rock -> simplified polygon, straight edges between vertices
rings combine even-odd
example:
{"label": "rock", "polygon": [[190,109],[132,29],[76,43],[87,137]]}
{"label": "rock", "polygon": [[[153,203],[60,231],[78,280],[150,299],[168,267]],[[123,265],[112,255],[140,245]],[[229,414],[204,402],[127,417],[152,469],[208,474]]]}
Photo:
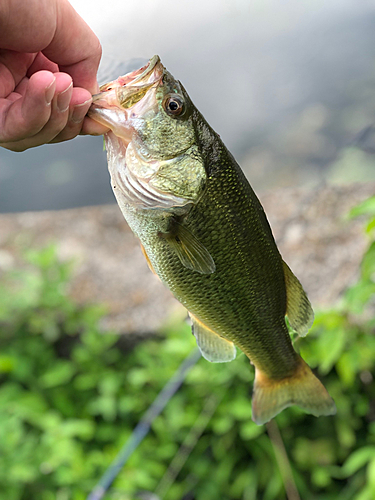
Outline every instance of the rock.
{"label": "rock", "polygon": [[[59,255],[62,259],[73,259],[75,263],[70,293],[79,303],[94,302],[104,303],[109,311],[103,326],[127,334],[147,335],[156,331],[178,305],[170,293],[149,270],[140,249],[140,245],[129,229],[116,204],[58,211],[0,214],[0,273],[8,268],[22,266],[22,249],[29,247],[40,248],[52,242],[57,243]],[[368,244],[363,231],[363,220],[349,220],[345,217],[351,207],[375,193],[375,183],[339,187],[323,186],[318,188],[276,189],[263,194],[260,198],[268,217],[281,253],[304,286],[314,307],[325,307],[333,304],[347,287],[356,280],[362,256]]]}

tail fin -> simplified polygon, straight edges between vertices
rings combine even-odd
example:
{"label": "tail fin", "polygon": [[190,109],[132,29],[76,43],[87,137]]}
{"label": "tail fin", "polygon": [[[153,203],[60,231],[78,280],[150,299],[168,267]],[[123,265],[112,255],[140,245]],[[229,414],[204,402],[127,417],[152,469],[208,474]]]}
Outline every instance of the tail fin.
{"label": "tail fin", "polygon": [[305,411],[315,416],[332,415],[336,413],[335,403],[322,384],[315,376],[308,365],[300,357],[300,362],[295,372],[292,376],[279,380],[269,378],[265,373],[258,369],[256,369],[255,379],[252,402],[252,417],[255,423],[259,425],[266,423],[284,409],[292,405],[298,405]]}

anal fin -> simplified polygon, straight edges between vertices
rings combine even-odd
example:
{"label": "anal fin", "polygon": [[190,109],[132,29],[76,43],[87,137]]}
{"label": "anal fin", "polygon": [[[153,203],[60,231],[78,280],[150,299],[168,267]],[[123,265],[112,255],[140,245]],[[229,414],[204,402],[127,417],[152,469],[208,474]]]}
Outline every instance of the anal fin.
{"label": "anal fin", "polygon": [[236,349],[233,343],[221,337],[211,330],[198,320],[189,312],[192,322],[192,329],[193,333],[196,338],[198,346],[201,352],[203,357],[209,361],[218,363],[223,362],[228,362],[234,360],[236,356]]}
{"label": "anal fin", "polygon": [[302,337],[306,336],[314,321],[314,313],[310,302],[300,282],[285,262],[283,261],[284,274],[286,287],[287,303],[286,315],[292,328]]}

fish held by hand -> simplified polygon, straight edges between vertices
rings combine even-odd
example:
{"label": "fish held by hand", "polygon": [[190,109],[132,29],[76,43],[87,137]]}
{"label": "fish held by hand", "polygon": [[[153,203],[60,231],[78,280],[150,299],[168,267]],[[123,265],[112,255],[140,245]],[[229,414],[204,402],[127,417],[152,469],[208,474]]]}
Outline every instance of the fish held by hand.
{"label": "fish held by hand", "polygon": [[158,56],[154,56],[147,65],[101,87],[101,92],[95,96],[88,115],[111,129],[105,136],[111,184],[119,206],[132,230],[140,241],[149,266],[187,309],[191,318],[193,332],[203,356],[211,362],[226,362],[235,359],[237,345],[256,367],[252,404],[252,418],[258,424],[265,423],[285,408],[295,404],[315,416],[335,414],[335,404],[324,387],[293,348],[285,321],[286,315],[293,329],[301,336],[305,336],[313,321],[313,312],[309,301],[300,283],[280,255],[261,204],[233,157],[193,104],[183,86],[163,66]]}

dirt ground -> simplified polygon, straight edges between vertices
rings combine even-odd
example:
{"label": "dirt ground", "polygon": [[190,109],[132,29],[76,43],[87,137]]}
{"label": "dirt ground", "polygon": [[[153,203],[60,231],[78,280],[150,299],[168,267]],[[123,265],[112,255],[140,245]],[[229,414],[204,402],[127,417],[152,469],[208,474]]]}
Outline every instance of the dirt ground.
{"label": "dirt ground", "polygon": [[[73,279],[70,292],[79,302],[99,302],[107,305],[108,315],[103,326],[127,334],[148,335],[156,331],[178,305],[170,293],[149,270],[140,249],[137,239],[132,235],[116,204],[58,211],[0,214],[0,274],[10,268],[22,266],[22,248],[41,247],[52,242],[57,243],[59,256],[63,259],[73,259],[75,263]],[[315,309],[332,304],[357,277],[361,258],[368,243],[363,231],[363,219],[349,220],[345,217],[351,207],[375,193],[375,183],[368,183],[340,187],[322,186],[318,188],[278,189],[267,192],[260,196],[282,255],[303,284]]]}

